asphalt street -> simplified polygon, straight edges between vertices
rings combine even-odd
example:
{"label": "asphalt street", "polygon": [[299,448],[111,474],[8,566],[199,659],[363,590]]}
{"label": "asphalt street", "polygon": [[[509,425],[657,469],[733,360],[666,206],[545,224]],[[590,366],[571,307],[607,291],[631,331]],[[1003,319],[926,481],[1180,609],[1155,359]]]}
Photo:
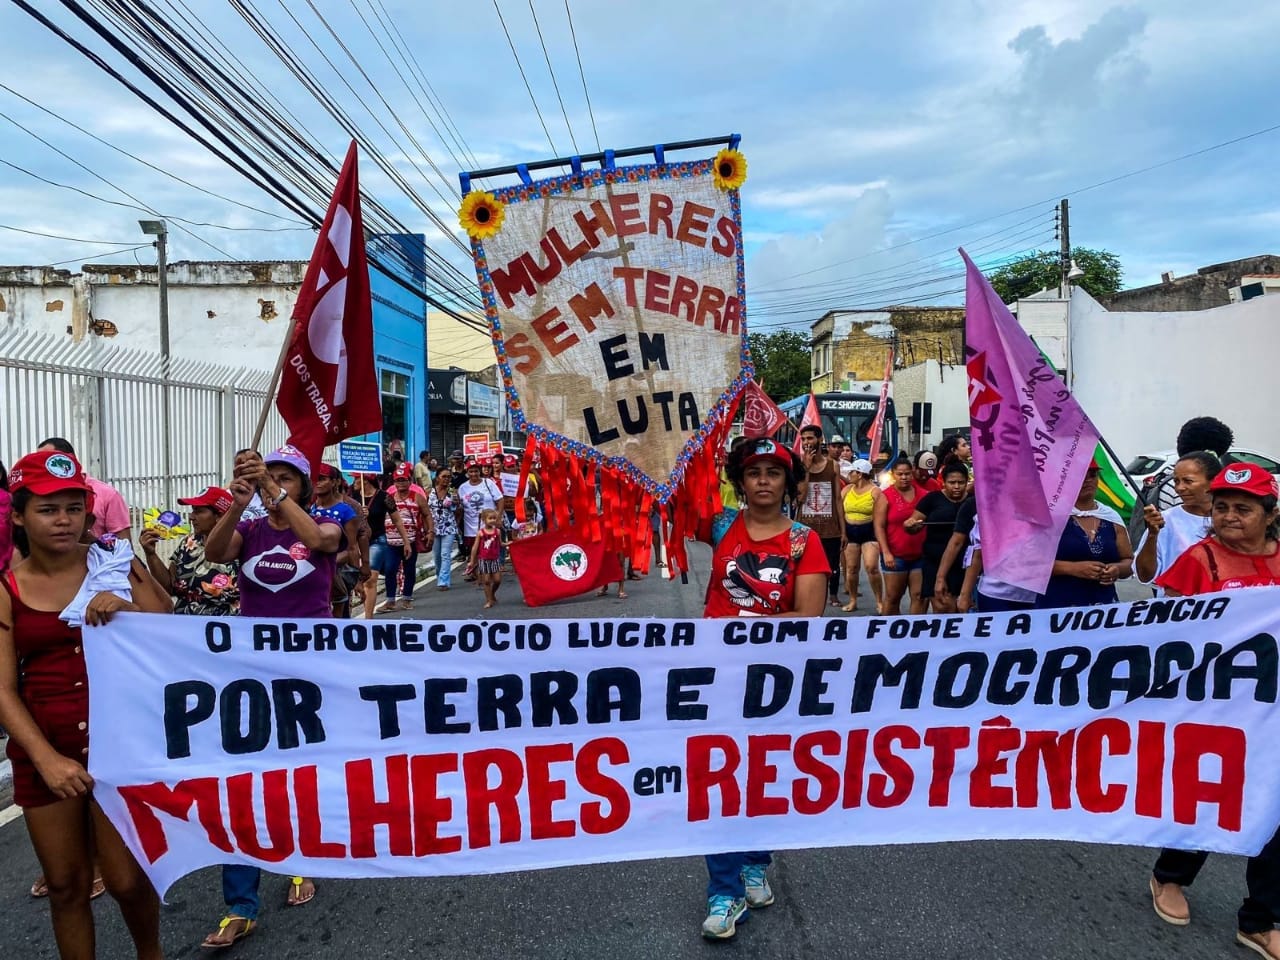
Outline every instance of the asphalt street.
{"label": "asphalt street", "polygon": [[[1154,916],[1146,886],[1154,850],[1054,842],[977,842],[930,845],[874,846],[781,852],[772,871],[778,902],[741,927],[735,941],[710,945],[697,934],[703,916],[705,873],[700,858],[628,862],[510,874],[447,879],[320,881],[316,900],[299,908],[285,908],[286,878],[263,879],[264,910],[259,929],[231,952],[239,958],[362,960],[366,958],[702,958],[749,953],[767,958],[961,958],[1158,960],[1246,955],[1233,945],[1235,913],[1244,890],[1242,859],[1213,856],[1191,893],[1194,921],[1189,928],[1173,928]],[[46,904],[26,896],[38,868],[20,817],[0,828],[0,959],[33,960],[55,957]],[[708,557],[696,546],[689,584],[650,578],[628,583],[629,599],[584,597],[553,609],[556,617],[697,615],[701,608]],[[185,878],[173,887],[163,913],[163,942],[172,959],[208,955],[198,945],[222,914],[218,871],[209,868]],[[450,592],[437,592],[434,581],[420,586],[414,618],[455,619],[481,615],[481,592],[458,579]],[[108,896],[96,902],[100,958],[131,957],[123,924]],[[500,592],[498,614],[520,619],[547,615],[524,606],[510,577]]]}

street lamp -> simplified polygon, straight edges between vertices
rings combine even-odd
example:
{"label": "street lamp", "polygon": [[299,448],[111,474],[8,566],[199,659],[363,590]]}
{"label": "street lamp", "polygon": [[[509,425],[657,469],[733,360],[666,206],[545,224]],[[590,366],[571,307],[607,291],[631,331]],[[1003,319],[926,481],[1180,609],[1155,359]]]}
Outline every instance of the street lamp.
{"label": "street lamp", "polygon": [[166,254],[167,226],[164,220],[138,220],[139,226],[145,235],[154,236],[157,253],[159,304],[159,336],[160,340],[162,392],[161,427],[163,455],[163,478],[164,506],[167,510],[173,503],[170,424],[170,350]]}

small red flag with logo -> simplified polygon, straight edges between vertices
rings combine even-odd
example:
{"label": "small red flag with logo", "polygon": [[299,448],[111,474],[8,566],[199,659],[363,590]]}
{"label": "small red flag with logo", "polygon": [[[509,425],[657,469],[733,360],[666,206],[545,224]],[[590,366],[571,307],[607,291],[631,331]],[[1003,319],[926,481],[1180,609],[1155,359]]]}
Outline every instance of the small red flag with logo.
{"label": "small red flag with logo", "polygon": [[526,602],[530,606],[541,606],[585,593],[600,586],[623,579],[623,572],[617,554],[605,549],[603,542],[591,542],[580,532],[569,527],[513,542],[509,547],[513,566]]}
{"label": "small red flag with logo", "polygon": [[771,437],[786,421],[786,416],[755,380],[749,380],[743,390],[744,436],[750,439],[755,439]]}
{"label": "small red flag with logo", "polygon": [[356,143],[351,143],[293,311],[294,329],[284,360],[277,408],[290,430],[289,442],[300,449],[313,465],[319,465],[326,444],[383,429],[379,390],[374,360],[371,294],[360,205]]}
{"label": "small red flag with logo", "polygon": [[[821,427],[821,420],[815,396],[811,393],[799,429],[812,425]],[[802,455],[803,451],[800,434],[798,430],[793,444],[792,449],[797,456]]]}

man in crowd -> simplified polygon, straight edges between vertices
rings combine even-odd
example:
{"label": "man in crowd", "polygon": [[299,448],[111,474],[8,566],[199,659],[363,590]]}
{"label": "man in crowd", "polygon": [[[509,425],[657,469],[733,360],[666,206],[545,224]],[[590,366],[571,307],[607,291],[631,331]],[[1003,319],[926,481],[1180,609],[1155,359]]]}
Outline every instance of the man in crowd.
{"label": "man in crowd", "polygon": [[830,573],[828,580],[829,603],[839,607],[840,558],[845,542],[845,524],[838,468],[828,453],[820,425],[810,424],[801,428],[802,461],[807,472],[806,483],[801,487],[802,501],[797,520],[814,531],[822,542]]}
{"label": "man in crowd", "polygon": [[430,462],[428,450],[421,450],[419,456],[418,461],[414,464],[412,474],[413,482],[425,491],[431,488],[433,477],[433,473]]}

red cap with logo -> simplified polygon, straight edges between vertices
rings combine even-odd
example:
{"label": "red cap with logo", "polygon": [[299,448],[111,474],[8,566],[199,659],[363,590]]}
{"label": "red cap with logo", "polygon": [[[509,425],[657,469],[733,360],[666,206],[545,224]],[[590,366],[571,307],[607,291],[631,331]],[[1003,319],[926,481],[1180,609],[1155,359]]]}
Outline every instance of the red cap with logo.
{"label": "red cap with logo", "polygon": [[520,462],[519,458],[513,454],[506,454],[503,458],[503,464],[505,468],[510,468],[518,466]]}
{"label": "red cap with logo", "polygon": [[402,461],[395,468],[393,476],[394,480],[408,479],[412,479],[413,468],[411,464]]}
{"label": "red cap with logo", "polygon": [[789,471],[795,469],[795,456],[791,451],[769,438],[759,438],[749,445],[750,449],[742,461],[742,465],[744,469],[751,464],[761,460],[770,459],[779,463]]}
{"label": "red cap with logo", "polygon": [[180,498],[176,501],[182,505],[196,507],[207,507],[224,514],[233,505],[233,498],[229,491],[222,488],[210,486],[205,488],[200,494],[187,498]]}
{"label": "red cap with logo", "polygon": [[12,492],[27,490],[38,496],[47,496],[67,490],[79,490],[91,495],[91,489],[81,465],[72,455],[58,451],[46,450],[28,454],[14,464],[8,478],[9,487]]}
{"label": "red cap with logo", "polygon": [[1210,485],[1210,491],[1233,491],[1247,493],[1257,497],[1276,496],[1280,497],[1280,489],[1274,476],[1264,468],[1254,463],[1241,462],[1227,466],[1214,478]]}

